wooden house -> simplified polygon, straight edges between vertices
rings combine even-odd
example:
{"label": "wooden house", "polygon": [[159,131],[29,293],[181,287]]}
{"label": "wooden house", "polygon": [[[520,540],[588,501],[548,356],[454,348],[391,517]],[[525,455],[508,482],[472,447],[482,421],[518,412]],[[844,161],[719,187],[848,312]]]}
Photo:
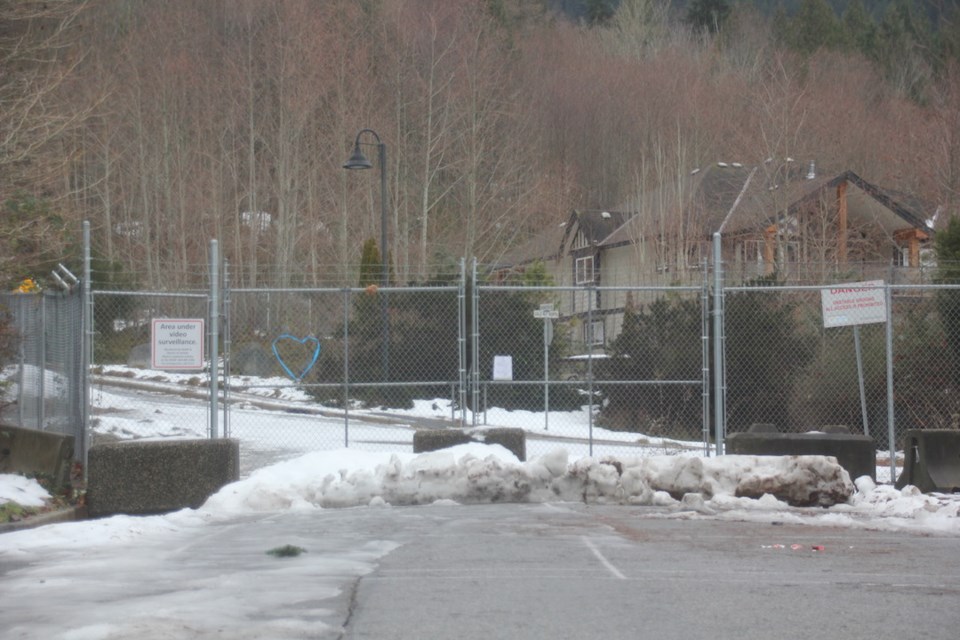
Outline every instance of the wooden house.
{"label": "wooden house", "polygon": [[725,282],[739,284],[774,273],[786,283],[812,284],[879,279],[901,282],[916,282],[930,261],[933,212],[915,197],[876,186],[851,171],[820,174],[813,163],[769,162],[753,166],[721,162],[694,171],[675,183],[611,210],[573,211],[563,226],[559,248],[541,254],[558,284],[585,287],[564,294],[560,312],[573,329],[572,339],[597,352],[619,331],[625,306],[663,295],[653,287],[701,285],[712,264],[713,234],[720,233]]}

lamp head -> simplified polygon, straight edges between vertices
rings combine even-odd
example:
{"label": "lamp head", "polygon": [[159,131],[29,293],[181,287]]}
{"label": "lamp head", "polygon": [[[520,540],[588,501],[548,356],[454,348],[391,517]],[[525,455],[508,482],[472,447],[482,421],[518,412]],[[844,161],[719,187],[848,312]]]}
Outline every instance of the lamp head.
{"label": "lamp head", "polygon": [[362,152],[360,148],[360,144],[356,142],[354,150],[350,158],[343,166],[346,169],[370,169],[373,165]]}

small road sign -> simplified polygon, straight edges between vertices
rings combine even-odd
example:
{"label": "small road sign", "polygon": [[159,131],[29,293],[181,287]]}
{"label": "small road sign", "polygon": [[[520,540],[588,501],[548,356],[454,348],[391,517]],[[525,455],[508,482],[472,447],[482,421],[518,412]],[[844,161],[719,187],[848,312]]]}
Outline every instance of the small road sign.
{"label": "small road sign", "polygon": [[555,319],[559,318],[559,312],[555,309],[553,304],[541,304],[539,309],[533,311],[534,318],[551,319]]}

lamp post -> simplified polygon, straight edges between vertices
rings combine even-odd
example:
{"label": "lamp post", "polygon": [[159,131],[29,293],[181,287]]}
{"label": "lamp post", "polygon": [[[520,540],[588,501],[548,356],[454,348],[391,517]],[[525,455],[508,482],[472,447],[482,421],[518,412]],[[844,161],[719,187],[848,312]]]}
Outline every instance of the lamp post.
{"label": "lamp post", "polygon": [[[353,153],[343,167],[348,170],[361,169],[370,169],[374,167],[361,150],[361,144],[373,145],[377,146],[380,171],[381,193],[380,199],[381,215],[381,240],[380,244],[381,260],[381,287],[387,287],[389,283],[389,265],[387,239],[388,231],[387,199],[386,146],[374,130],[366,128],[359,131],[356,137]],[[383,381],[387,381],[389,374],[389,327],[385,297],[385,293],[380,296],[382,323],[382,371]],[[367,143],[361,142],[361,137],[366,133],[372,135],[377,143]]]}

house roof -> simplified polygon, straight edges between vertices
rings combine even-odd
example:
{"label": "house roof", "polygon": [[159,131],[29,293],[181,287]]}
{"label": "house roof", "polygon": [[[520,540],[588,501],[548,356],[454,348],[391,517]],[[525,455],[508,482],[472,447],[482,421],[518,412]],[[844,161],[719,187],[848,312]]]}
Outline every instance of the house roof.
{"label": "house roof", "polygon": [[569,250],[575,248],[571,245],[575,240],[574,234],[582,234],[584,242],[589,245],[599,244],[612,233],[623,225],[631,215],[622,211],[611,210],[589,209],[591,210],[574,210],[569,217],[561,243],[561,254],[564,249]]}
{"label": "house roof", "polygon": [[795,202],[792,208],[800,207],[814,200],[825,190],[833,190],[844,182],[855,187],[847,191],[848,215],[859,222],[874,222],[891,231],[908,226],[929,231],[931,226],[927,224],[931,207],[916,197],[899,191],[884,189],[868,182],[852,171],[845,171],[829,180],[816,191],[810,190],[806,195]]}
{"label": "house roof", "polygon": [[814,166],[795,162],[767,163],[749,167],[738,163],[719,163],[695,170],[679,185],[672,185],[666,196],[661,189],[627,205],[630,210],[643,213],[629,218],[624,225],[605,238],[601,244],[608,247],[629,243],[644,235],[641,229],[650,227],[650,221],[662,213],[675,224],[679,219],[693,235],[709,236],[715,232],[738,233],[757,231],[773,224],[788,224],[800,210],[819,202],[835,202],[838,186],[843,183],[848,184],[847,195],[848,219],[851,224],[876,224],[888,233],[907,227],[928,230],[926,212],[932,210],[916,197],[872,185],[851,170],[836,174],[819,174]]}
{"label": "house roof", "polygon": [[608,248],[636,242],[650,226],[651,217],[661,216],[672,224],[681,219],[688,233],[708,237],[718,231],[727,234],[758,232],[774,224],[790,224],[796,213],[819,202],[835,202],[838,185],[847,183],[848,219],[851,225],[877,225],[889,234],[910,227],[929,232],[933,208],[913,195],[879,187],[865,180],[854,172],[824,173],[812,165],[791,161],[778,164],[770,161],[757,165],[719,162],[690,172],[680,184],[648,193],[610,210],[594,209],[572,211],[566,222],[548,227],[503,254],[497,264],[501,269],[559,257],[572,250],[576,235],[581,232],[586,244]]}
{"label": "house roof", "polygon": [[517,245],[505,251],[495,263],[498,268],[507,269],[524,265],[539,260],[548,260],[558,258],[560,254],[561,243],[565,235],[568,223],[564,222],[557,225],[552,225],[535,234],[531,234],[529,238]]}

